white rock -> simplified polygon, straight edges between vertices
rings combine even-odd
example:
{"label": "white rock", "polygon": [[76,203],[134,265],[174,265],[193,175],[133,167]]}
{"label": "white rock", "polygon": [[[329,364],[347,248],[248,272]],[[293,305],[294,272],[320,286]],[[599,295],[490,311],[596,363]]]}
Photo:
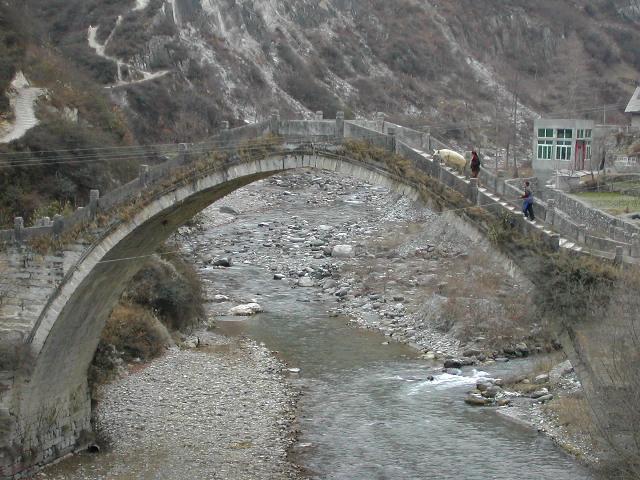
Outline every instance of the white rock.
{"label": "white rock", "polygon": [[354,248],[350,245],[336,245],[332,250],[331,256],[339,258],[346,258],[354,256]]}
{"label": "white rock", "polygon": [[314,282],[312,278],[308,276],[303,276],[305,277],[301,277],[298,281],[298,286],[303,287],[312,287],[314,286]]}
{"label": "white rock", "polygon": [[239,316],[250,316],[263,311],[262,307],[257,303],[251,303],[247,304],[239,305],[230,309],[229,312],[230,315]]}

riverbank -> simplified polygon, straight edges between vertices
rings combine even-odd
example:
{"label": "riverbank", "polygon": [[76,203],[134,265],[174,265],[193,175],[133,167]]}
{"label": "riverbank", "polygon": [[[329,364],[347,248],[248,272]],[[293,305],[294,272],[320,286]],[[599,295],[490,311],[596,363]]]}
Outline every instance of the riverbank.
{"label": "riverbank", "polygon": [[171,348],[164,356],[145,366],[135,367],[131,373],[113,383],[102,386],[99,391],[100,397],[94,418],[101,454],[84,453],[66,459],[35,477],[57,480],[155,478],[266,479],[299,479],[297,468],[288,460],[288,452],[295,439],[292,428],[298,394],[285,380],[283,374],[284,365],[266,348],[245,339],[227,337],[209,332],[197,332],[198,346],[191,348]]}

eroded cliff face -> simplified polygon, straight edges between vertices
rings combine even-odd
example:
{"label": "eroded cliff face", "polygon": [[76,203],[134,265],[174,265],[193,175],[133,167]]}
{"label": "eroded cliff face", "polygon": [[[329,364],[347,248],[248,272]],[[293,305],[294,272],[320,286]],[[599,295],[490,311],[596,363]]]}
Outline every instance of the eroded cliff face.
{"label": "eroded cliff face", "polygon": [[[339,109],[356,116],[382,111],[418,125],[430,124],[441,137],[477,137],[482,128],[493,122],[504,122],[514,93],[518,93],[525,116],[552,111],[576,112],[608,103],[623,103],[640,71],[640,28],[640,6],[636,0],[559,2],[547,0],[537,2],[485,0],[398,0],[393,2],[378,0],[114,0],[109,2],[70,0],[27,0],[27,10],[41,23],[36,29],[70,61],[89,72],[98,85],[116,87],[109,90],[113,102],[129,112],[136,138],[143,140],[194,140],[208,135],[223,119],[237,124],[266,117],[272,108],[279,108],[284,115],[302,115],[321,109],[330,117]],[[93,31],[93,45],[89,44],[89,32]]]}

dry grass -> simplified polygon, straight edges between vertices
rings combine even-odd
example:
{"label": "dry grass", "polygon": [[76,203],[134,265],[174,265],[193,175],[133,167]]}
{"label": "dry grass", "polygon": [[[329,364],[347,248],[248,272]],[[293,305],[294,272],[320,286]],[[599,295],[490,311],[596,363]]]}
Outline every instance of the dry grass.
{"label": "dry grass", "polygon": [[544,406],[544,410],[554,418],[560,426],[564,428],[569,435],[588,439],[591,443],[596,438],[598,434],[588,401],[582,394],[571,394],[573,395],[558,396]]}
{"label": "dry grass", "polygon": [[104,342],[115,346],[119,351],[124,352],[126,359],[139,358],[143,360],[148,360],[160,356],[171,342],[171,338],[166,328],[150,310],[139,305],[122,303],[115,307],[110,316],[103,331],[102,338]]}

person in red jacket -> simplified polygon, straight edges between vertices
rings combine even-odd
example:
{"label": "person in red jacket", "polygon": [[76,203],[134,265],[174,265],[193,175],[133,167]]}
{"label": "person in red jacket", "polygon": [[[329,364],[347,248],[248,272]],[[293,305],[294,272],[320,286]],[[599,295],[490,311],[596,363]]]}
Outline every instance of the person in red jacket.
{"label": "person in red jacket", "polygon": [[472,151],[472,156],[470,165],[472,176],[472,178],[478,178],[478,177],[480,170],[481,163],[478,155],[476,151]]}

